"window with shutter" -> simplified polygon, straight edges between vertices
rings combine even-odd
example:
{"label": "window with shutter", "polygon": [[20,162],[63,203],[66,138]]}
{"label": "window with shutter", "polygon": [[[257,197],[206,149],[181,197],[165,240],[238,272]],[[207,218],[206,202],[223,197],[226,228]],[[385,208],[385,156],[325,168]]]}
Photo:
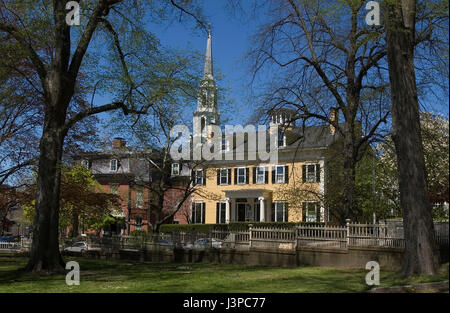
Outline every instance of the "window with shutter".
{"label": "window with shutter", "polygon": [[320,164],[316,164],[316,182],[320,182],[320,172],[321,172],[320,168]]}
{"label": "window with shutter", "polygon": [[110,170],[112,171],[116,171],[118,167],[118,163],[117,159],[111,159],[110,162]]}
{"label": "window with shutter", "polygon": [[276,168],[276,183],[284,183],[285,181],[285,166],[281,165],[277,165]]}
{"label": "window with shutter", "polygon": [[259,166],[255,168],[256,170],[256,183],[258,184],[262,184],[266,183],[266,176],[267,168],[263,166]]}
{"label": "window with shutter", "polygon": [[204,185],[204,175],[203,170],[199,169],[201,170],[196,170],[195,173],[195,181],[196,185]]}
{"label": "window with shutter", "polygon": [[272,221],[277,222],[287,222],[288,218],[287,205],[287,203],[283,201],[275,201],[273,204],[274,206],[272,210],[273,210],[274,215],[272,219]]}
{"label": "window with shutter", "polygon": [[220,203],[218,203],[220,202],[216,203],[216,224],[219,224],[220,214],[220,208],[219,210]]}
{"label": "window with shutter", "polygon": [[302,173],[303,182],[312,183],[320,182],[320,164],[307,164],[302,166],[303,175]]}
{"label": "window with shutter", "polygon": [[216,222],[217,224],[221,224],[226,223],[225,217],[226,215],[226,203],[224,202],[217,202],[216,205]]}
{"label": "window with shutter", "polygon": [[271,206],[271,221],[274,222],[276,221],[275,216],[275,203],[273,202]]}
{"label": "window with shutter", "polygon": [[304,222],[319,222],[320,220],[320,209],[319,202],[304,202],[302,206],[303,207],[303,211],[302,213]]}
{"label": "window with shutter", "polygon": [[241,168],[237,168],[237,184],[246,184],[247,176],[247,168],[243,167],[239,167]]}
{"label": "window with shutter", "polygon": [[227,168],[223,168],[221,169],[220,170],[220,180],[219,184],[222,185],[228,185],[230,180],[228,176],[230,173],[230,172]]}
{"label": "window with shutter", "polygon": [[203,202],[194,202],[192,206],[191,219],[192,223],[203,224],[205,223],[205,203]]}
{"label": "window with shutter", "polygon": [[201,203],[201,223],[204,224],[205,222],[205,203]]}

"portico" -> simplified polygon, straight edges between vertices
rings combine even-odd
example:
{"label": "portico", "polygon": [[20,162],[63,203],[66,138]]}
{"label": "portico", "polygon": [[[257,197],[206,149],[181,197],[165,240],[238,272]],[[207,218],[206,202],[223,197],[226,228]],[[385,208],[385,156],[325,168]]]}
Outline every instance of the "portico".
{"label": "portico", "polygon": [[225,217],[226,223],[234,221],[239,221],[243,222],[247,221],[262,222],[266,222],[270,220],[270,212],[268,212],[268,208],[270,208],[270,204],[272,197],[272,191],[261,189],[245,189],[243,190],[225,190]]}

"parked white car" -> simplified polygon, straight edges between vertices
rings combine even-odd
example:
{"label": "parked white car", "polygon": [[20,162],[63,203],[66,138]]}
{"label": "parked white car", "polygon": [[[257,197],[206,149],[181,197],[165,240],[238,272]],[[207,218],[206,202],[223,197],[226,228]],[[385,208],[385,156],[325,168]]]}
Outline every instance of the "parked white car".
{"label": "parked white car", "polygon": [[[224,243],[220,241],[213,238],[203,238],[196,240],[193,244],[189,244],[183,247],[186,249],[205,249],[210,248],[210,247],[219,249],[222,248],[223,244]],[[212,240],[212,242],[209,241]]]}
{"label": "parked white car", "polygon": [[64,252],[77,253],[83,254],[87,251],[89,250],[86,242],[81,241],[75,243],[70,246],[63,249]]}

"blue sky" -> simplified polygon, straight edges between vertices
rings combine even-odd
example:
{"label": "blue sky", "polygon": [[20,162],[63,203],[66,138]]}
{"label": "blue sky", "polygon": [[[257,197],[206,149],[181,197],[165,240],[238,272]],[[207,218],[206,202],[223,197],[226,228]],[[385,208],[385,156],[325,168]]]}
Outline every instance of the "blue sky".
{"label": "blue sky", "polygon": [[[226,95],[228,100],[232,100],[232,107],[224,108],[224,104],[219,102],[219,110],[227,124],[246,124],[253,111],[254,103],[247,103],[247,87],[251,75],[243,59],[250,46],[250,37],[256,30],[257,26],[255,20],[244,22],[242,18],[233,17],[226,7],[226,1],[218,0],[208,0],[203,7],[205,17],[211,25],[214,73],[217,78],[221,74],[225,76],[218,83],[220,88],[230,89]],[[157,25],[153,24],[149,25],[149,31],[157,36],[163,47],[184,51],[196,51],[204,55],[206,47],[207,35],[206,31],[194,28],[194,20],[184,16],[184,23],[173,22]],[[95,100],[97,106],[112,101],[108,97],[98,95]],[[107,121],[107,114],[102,114],[101,119]],[[238,107],[240,112],[235,112]]]}
{"label": "blue sky", "polygon": [[[230,93],[226,96],[231,96],[234,105],[227,110],[219,102],[219,110],[228,123],[245,125],[257,104],[252,101],[248,94],[248,83],[251,77],[248,65],[244,60],[245,53],[249,50],[251,42],[250,38],[256,32],[258,25],[265,16],[260,17],[259,20],[248,18],[246,22],[242,16],[238,17],[233,16],[226,6],[227,1],[221,0],[205,0],[203,8],[207,20],[211,22],[213,51],[214,73],[220,72],[226,76],[220,83],[221,88],[230,88]],[[180,50],[190,51],[194,50],[204,53],[207,35],[205,31],[193,29],[194,22],[179,23],[175,21],[169,24],[156,25],[152,24],[149,30],[157,36],[163,46]],[[421,106],[427,111],[438,111],[448,117],[448,95],[442,94],[440,102],[433,99],[424,99]],[[250,2],[242,1],[245,6]],[[99,97],[98,101],[106,100]]]}
{"label": "blue sky", "polygon": [[[224,79],[220,83],[220,88],[231,88],[229,96],[233,99],[234,105],[239,108],[239,114],[225,114],[225,108],[221,108],[219,102],[219,110],[226,115],[230,123],[246,123],[252,112],[254,103],[247,103],[247,88],[250,76],[251,76],[243,59],[250,46],[250,37],[256,30],[257,25],[255,19],[245,23],[242,18],[238,18],[233,16],[226,6],[226,1],[218,0],[209,0],[204,2],[204,14],[211,25],[214,72],[217,77],[218,72],[224,75]],[[164,25],[151,30],[159,37],[162,45],[182,50],[198,50],[202,53],[205,52],[207,35],[205,31],[199,30],[194,31],[185,24],[173,23],[170,25]]]}
{"label": "blue sky", "polygon": [[[226,76],[220,83],[222,88],[231,88],[230,95],[239,111],[229,115],[230,123],[246,123],[257,103],[252,103],[248,95],[248,83],[251,77],[248,65],[243,59],[251,44],[250,38],[256,31],[259,23],[263,22],[264,16],[260,17],[259,20],[248,18],[246,22],[242,17],[234,17],[226,6],[227,1],[221,0],[205,0],[204,13],[212,25],[213,55],[215,72],[219,71]],[[184,50],[198,50],[204,53],[206,42],[206,33],[202,31],[193,31],[182,24],[174,23],[172,25],[160,27],[152,31],[158,35],[163,45]],[[439,112],[448,118],[449,112],[449,95],[436,89],[437,96],[423,97],[420,104],[422,110]],[[243,0],[242,4],[247,13],[250,12],[248,5],[250,1]]]}

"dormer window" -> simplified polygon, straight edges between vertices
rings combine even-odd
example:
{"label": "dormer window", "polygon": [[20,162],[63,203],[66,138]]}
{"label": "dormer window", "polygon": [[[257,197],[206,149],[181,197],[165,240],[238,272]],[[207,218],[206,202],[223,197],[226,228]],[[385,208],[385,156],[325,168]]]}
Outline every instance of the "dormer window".
{"label": "dormer window", "polygon": [[286,137],[284,133],[280,130],[278,132],[277,145],[278,147],[282,147],[286,146]]}
{"label": "dormer window", "polygon": [[296,115],[294,110],[286,109],[279,109],[271,112],[270,115],[271,119],[270,119],[272,124],[283,125],[295,126],[295,121],[292,117]]}
{"label": "dormer window", "polygon": [[180,164],[178,163],[173,163],[172,166],[171,170],[171,174],[177,176],[180,174]]}
{"label": "dormer window", "polygon": [[86,169],[90,169],[91,165],[90,161],[87,159],[85,159],[81,161],[81,165]]}
{"label": "dormer window", "polygon": [[118,160],[116,159],[111,159],[110,162],[110,170],[113,171],[117,171],[118,167]]}

